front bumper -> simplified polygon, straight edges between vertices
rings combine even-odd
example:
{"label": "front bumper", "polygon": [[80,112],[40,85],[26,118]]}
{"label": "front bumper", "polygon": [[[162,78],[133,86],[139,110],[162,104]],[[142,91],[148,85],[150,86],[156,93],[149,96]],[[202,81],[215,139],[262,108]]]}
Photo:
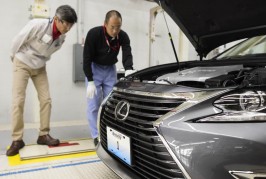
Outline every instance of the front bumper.
{"label": "front bumper", "polygon": [[129,169],[123,164],[115,159],[104,150],[100,142],[96,150],[98,156],[105,164],[107,166],[113,171],[120,177],[124,179],[140,179],[140,177],[138,176]]}

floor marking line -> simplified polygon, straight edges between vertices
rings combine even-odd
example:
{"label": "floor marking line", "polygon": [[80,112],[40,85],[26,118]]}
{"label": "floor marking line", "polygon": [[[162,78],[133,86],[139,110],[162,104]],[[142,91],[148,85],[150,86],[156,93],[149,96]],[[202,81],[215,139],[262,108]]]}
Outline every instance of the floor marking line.
{"label": "floor marking line", "polygon": [[3,176],[7,176],[19,174],[32,172],[46,170],[50,168],[48,167],[42,167],[44,168],[40,168],[25,170],[16,171],[4,173],[1,174],[0,172],[0,177]]}
{"label": "floor marking line", "polygon": [[79,165],[88,164],[92,163],[101,162],[101,160],[92,160],[94,161],[89,161],[74,163],[66,164],[54,166],[51,167],[54,168],[59,168],[71,166],[75,166]]}
{"label": "floor marking line", "polygon": [[86,164],[101,162],[101,160],[91,160],[89,161],[79,162],[75,163],[65,164],[60,165],[56,165],[48,167],[44,167],[40,168],[31,169],[16,171],[4,173],[0,173],[0,177],[4,176],[8,176],[13,175],[20,174],[33,172],[47,170],[53,168],[59,168],[72,166],[76,166]]}

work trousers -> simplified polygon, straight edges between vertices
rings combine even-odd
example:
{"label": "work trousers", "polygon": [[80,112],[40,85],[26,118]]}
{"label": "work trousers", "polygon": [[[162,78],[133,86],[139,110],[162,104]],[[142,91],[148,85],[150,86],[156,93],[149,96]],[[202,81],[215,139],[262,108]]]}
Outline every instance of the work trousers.
{"label": "work trousers", "polygon": [[[93,63],[92,62],[92,66],[93,80],[96,87],[97,94],[94,95],[92,99],[88,98],[87,99],[87,117],[88,119],[91,136],[92,138],[96,138],[98,136],[97,121],[97,117],[99,110],[100,105],[103,99],[110,93],[113,88],[113,87],[117,81],[117,76],[116,67],[115,65],[109,66],[100,65]],[[88,83],[87,78],[86,80],[86,86]]]}
{"label": "work trousers", "polygon": [[24,121],[23,116],[26,93],[26,88],[30,77],[37,91],[38,97],[40,104],[40,123],[39,134],[40,136],[48,134],[50,130],[50,126],[51,104],[51,100],[50,96],[49,89],[48,79],[45,66],[39,69],[32,69],[27,65],[16,58],[14,58],[13,63],[13,78],[12,101],[12,141],[21,140],[23,137]]}

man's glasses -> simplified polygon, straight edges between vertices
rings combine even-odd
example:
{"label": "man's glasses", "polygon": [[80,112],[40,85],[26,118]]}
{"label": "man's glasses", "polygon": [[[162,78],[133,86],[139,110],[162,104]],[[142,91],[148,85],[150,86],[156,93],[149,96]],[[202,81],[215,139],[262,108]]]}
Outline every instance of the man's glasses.
{"label": "man's glasses", "polygon": [[74,25],[73,24],[68,22],[64,20],[59,19],[59,20],[63,25],[66,29],[72,29],[70,28]]}

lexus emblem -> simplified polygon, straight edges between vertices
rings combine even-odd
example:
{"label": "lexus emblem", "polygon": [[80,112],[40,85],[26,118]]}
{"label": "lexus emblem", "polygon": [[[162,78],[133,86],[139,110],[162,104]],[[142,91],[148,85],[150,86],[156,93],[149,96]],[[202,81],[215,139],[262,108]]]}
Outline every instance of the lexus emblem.
{"label": "lexus emblem", "polygon": [[127,117],[128,115],[130,110],[130,106],[129,102],[125,101],[126,100],[122,100],[116,105],[115,110],[115,119],[120,121],[124,121]]}

